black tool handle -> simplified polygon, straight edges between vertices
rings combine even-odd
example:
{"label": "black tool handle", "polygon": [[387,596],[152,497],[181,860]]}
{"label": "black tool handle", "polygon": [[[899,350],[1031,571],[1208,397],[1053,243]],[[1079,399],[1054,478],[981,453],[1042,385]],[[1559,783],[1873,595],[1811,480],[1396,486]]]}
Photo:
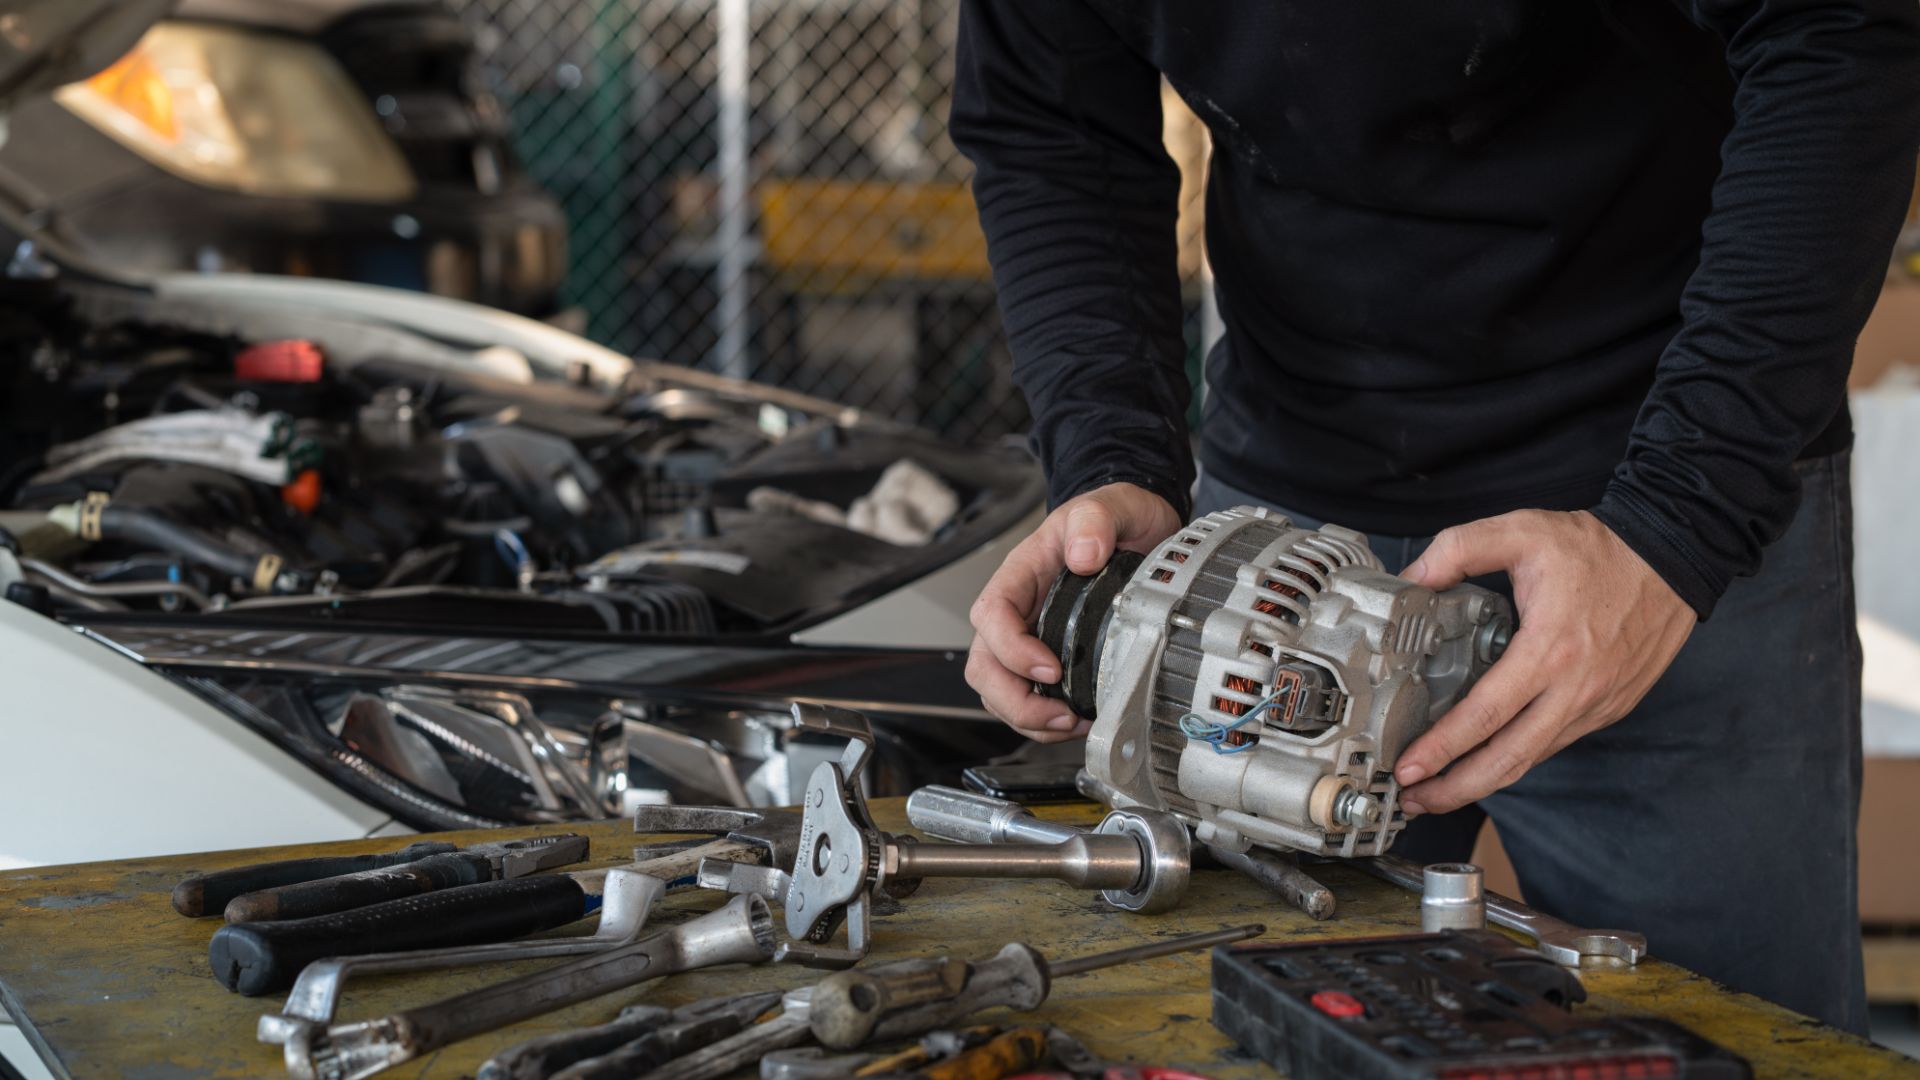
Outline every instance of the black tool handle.
{"label": "black tool handle", "polygon": [[245,894],[295,883],[392,866],[456,850],[455,844],[422,840],[390,853],[310,858],[255,864],[188,878],[178,884],[172,892],[172,904],[182,916],[197,917],[220,914],[234,898]]}
{"label": "black tool handle", "polygon": [[445,889],[485,882],[493,877],[488,857],[468,851],[452,851],[395,865],[267,889],[235,897],[224,909],[228,924],[302,919]]}
{"label": "black tool handle", "polygon": [[587,914],[587,895],[569,875],[550,875],[496,881],[424,894],[341,912],[292,921],[232,924],[219,928],[210,944],[209,958],[216,981],[241,994],[258,995],[289,986],[308,963],[330,957],[472,945],[507,940],[577,920]]}

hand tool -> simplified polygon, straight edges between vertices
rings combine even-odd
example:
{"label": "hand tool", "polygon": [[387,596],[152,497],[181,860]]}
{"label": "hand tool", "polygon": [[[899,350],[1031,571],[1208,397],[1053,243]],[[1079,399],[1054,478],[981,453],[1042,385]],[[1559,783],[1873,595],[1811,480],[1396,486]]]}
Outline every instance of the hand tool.
{"label": "hand tool", "polygon": [[802,813],[789,809],[753,809],[719,806],[640,806],[634,813],[635,832],[650,834],[712,834],[724,838],[707,846],[687,850],[683,855],[688,868],[683,876],[691,881],[696,875],[699,862],[705,859],[725,860],[746,865],[762,864],[778,867],[791,865],[796,857],[802,824]]}
{"label": "hand tool", "polygon": [[914,1046],[886,1055],[867,1053],[831,1054],[819,1047],[804,1047],[775,1052],[762,1058],[760,1066],[761,1080],[837,1080],[844,1077],[891,1076],[959,1055],[999,1035],[1002,1029],[987,1024],[958,1030],[931,1032],[921,1037]]}
{"label": "hand tool", "polygon": [[[1025,843],[1058,843],[1087,831],[1078,827],[1042,821],[1020,804],[981,794],[938,785],[919,788],[907,798],[908,820],[923,833],[945,840],[976,844]],[[1215,862],[1247,875],[1315,919],[1326,919],[1334,913],[1336,902],[1331,891],[1277,853],[1258,848],[1236,853],[1211,844],[1202,848]]]}
{"label": "hand tool", "polygon": [[439,950],[499,942],[580,920],[600,907],[611,872],[623,868],[670,884],[693,879],[699,863],[710,856],[753,857],[759,847],[732,840],[697,846],[669,844],[634,849],[635,861],[625,867],[594,869],[472,885],[308,919],[230,925],[217,932],[208,947],[214,977],[229,989],[251,996],[283,988],[303,969],[321,959],[429,949]]}
{"label": "hand tool", "polygon": [[1180,1070],[1163,1067],[1104,1062],[1090,1052],[1081,1041],[1056,1027],[1048,1030],[1047,1049],[1053,1062],[1062,1071],[1027,1073],[1009,1080],[1207,1080],[1207,1078]]}
{"label": "hand tool", "polygon": [[1050,979],[1258,936],[1265,928],[1255,925],[1186,935],[1102,954],[1051,964],[1025,944],[1010,944],[992,959],[972,964],[950,956],[923,957],[890,962],[869,969],[837,972],[812,985],[787,992],[779,1015],[644,1074],[645,1080],[718,1080],[775,1052],[815,1041],[836,1050],[851,1050],[868,1041],[905,1038],[948,1027],[976,1011],[998,1005],[1027,1010],[1043,1002],[1050,988]]}
{"label": "hand tool", "polygon": [[284,1044],[286,1063],[294,1080],[356,1080],[472,1036],[676,972],[725,963],[755,963],[772,957],[775,939],[770,913],[760,896],[741,896],[713,912],[629,944],[440,1001],[373,1019],[306,1030]]}
{"label": "hand tool", "polygon": [[1447,930],[1476,930],[1485,928],[1486,918],[1483,873],[1479,867],[1463,863],[1437,863],[1424,866],[1421,896],[1422,929],[1429,933]]}
{"label": "hand tool", "polygon": [[1010,1030],[975,1048],[943,1061],[926,1066],[911,1074],[912,1080],[999,1080],[1045,1062],[1048,1054],[1046,1031],[1035,1027],[1023,1027]]}
{"label": "hand tool", "polygon": [[[557,834],[505,841],[480,843],[403,862],[262,888],[236,896],[225,907],[226,920],[229,924],[298,919],[352,909],[423,893],[491,881],[515,879],[540,870],[576,863],[588,856],[589,842],[579,834]],[[257,868],[241,868],[241,874]]]}
{"label": "hand tool", "polygon": [[476,1080],[626,1080],[693,1050],[735,1034],[778,1005],[783,995],[781,991],[765,991],[699,1001],[673,1009],[650,1005],[628,1006],[614,1022],[589,1028],[538,1037],[498,1053],[482,1065]]}
{"label": "hand tool", "polygon": [[645,1080],[719,1080],[757,1062],[769,1054],[802,1044],[812,1038],[808,1023],[811,987],[802,987],[783,995],[780,1014],[675,1059],[642,1074]]}
{"label": "hand tool", "polygon": [[185,917],[199,918],[221,913],[233,899],[241,895],[284,885],[393,866],[456,850],[456,845],[446,842],[420,841],[390,853],[323,857],[254,864],[187,878],[174,887],[171,898],[175,910]]}
{"label": "hand tool", "polygon": [[308,964],[300,973],[280,1014],[261,1017],[256,1034],[261,1042],[284,1044],[312,1026],[324,1027],[333,1021],[344,985],[350,975],[420,971],[486,963],[587,954],[630,943],[640,938],[651,910],[667,887],[661,880],[630,869],[614,869],[608,875],[598,924],[592,935],[497,943],[321,959]]}
{"label": "hand tool", "polygon": [[[820,1047],[799,1047],[770,1052],[759,1059],[759,1074],[761,1080],[839,1080],[860,1075],[860,1070],[880,1059],[877,1054],[865,1053],[829,1055]],[[916,1049],[908,1052],[914,1065],[923,1063],[931,1058],[921,1057]]]}
{"label": "hand tool", "polygon": [[[1571,967],[1633,965],[1646,955],[1647,948],[1645,936],[1636,932],[1610,929],[1582,929],[1542,913],[1499,893],[1483,892],[1487,921],[1530,937],[1540,951],[1558,963]],[[1345,861],[1351,866],[1415,892],[1421,892],[1424,884],[1423,867],[1406,859],[1391,855]]]}
{"label": "hand tool", "polygon": [[[840,761],[818,764],[807,785],[798,854],[790,871],[736,866],[703,867],[702,884],[735,892],[783,895],[788,934],[813,946],[788,945],[780,958],[823,966],[849,966],[867,953],[873,895],[893,884],[931,877],[1053,878],[1075,886],[1101,889],[1108,902],[1129,910],[1154,913],[1171,907],[1184,893],[1190,864],[1190,839],[1185,828],[1168,815],[1115,811],[1091,834],[1076,833],[1060,843],[1005,845],[917,845],[879,831],[867,809],[860,774],[872,751],[872,731],[864,716],[840,708],[795,707],[796,722],[849,739]],[[847,949],[821,948],[843,921],[848,929]]]}
{"label": "hand tool", "polygon": [[1288,943],[1255,943],[1215,949],[1211,960],[1212,1022],[1245,1050],[1299,1080],[1433,1080],[1437,1078],[1656,1077],[1732,1080],[1751,1076],[1746,1062],[1668,1020],[1571,1009],[1587,995],[1576,973],[1492,930],[1476,930]]}
{"label": "hand tool", "polygon": [[1203,933],[1189,934],[1099,954],[1051,962],[1027,944],[1011,942],[989,959],[973,962],[947,955],[914,958],[831,974],[811,988],[808,1025],[819,1044],[837,1050],[853,1049],[870,1041],[903,1038],[952,1025],[983,1009],[1000,1005],[1023,1011],[1038,1007],[1049,994],[1052,980],[1113,966],[1245,939],[1264,933],[1264,926],[1250,925]]}

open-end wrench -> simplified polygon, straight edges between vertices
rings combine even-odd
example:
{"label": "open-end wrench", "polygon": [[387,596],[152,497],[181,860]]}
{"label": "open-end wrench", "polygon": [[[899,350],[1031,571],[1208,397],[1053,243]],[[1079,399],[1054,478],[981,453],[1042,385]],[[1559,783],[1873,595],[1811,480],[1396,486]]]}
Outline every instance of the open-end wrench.
{"label": "open-end wrench", "polygon": [[[1018,803],[955,788],[934,785],[915,790],[908,798],[907,812],[910,823],[925,834],[957,843],[988,844],[1017,843],[1056,844],[1090,831],[1085,828],[1042,821]],[[1315,919],[1329,918],[1337,905],[1331,891],[1282,857],[1260,849],[1239,853],[1209,845],[1203,850],[1218,864],[1245,874]]]}
{"label": "open-end wrench", "polygon": [[[1583,929],[1532,909],[1518,901],[1490,891],[1484,894],[1488,922],[1532,938],[1538,950],[1558,963],[1570,967],[1636,964],[1647,952],[1646,938],[1638,932],[1610,929]],[[1342,861],[1349,865],[1419,894],[1424,888],[1423,866],[1398,856],[1386,855]]]}
{"label": "open-end wrench", "polygon": [[307,965],[296,979],[281,1014],[262,1015],[256,1031],[259,1041],[280,1044],[308,1037],[311,1028],[324,1028],[333,1021],[344,985],[350,975],[420,971],[507,961],[582,955],[631,943],[640,937],[653,906],[666,889],[663,881],[631,869],[614,869],[607,877],[598,926],[592,935],[496,943],[427,950],[373,954],[317,960]]}

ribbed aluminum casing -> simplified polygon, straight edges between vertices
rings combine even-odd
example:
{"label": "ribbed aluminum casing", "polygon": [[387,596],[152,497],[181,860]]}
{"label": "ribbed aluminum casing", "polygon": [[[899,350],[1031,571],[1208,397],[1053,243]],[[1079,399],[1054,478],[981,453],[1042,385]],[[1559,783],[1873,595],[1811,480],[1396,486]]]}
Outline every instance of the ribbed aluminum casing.
{"label": "ribbed aluminum casing", "polygon": [[[1466,585],[1439,594],[1384,572],[1361,534],[1334,525],[1310,531],[1269,510],[1243,507],[1207,515],[1181,530],[1145,558],[1114,602],[1098,666],[1097,715],[1088,743],[1087,772],[1116,803],[1168,809],[1193,824],[1203,841],[1243,849],[1252,844],[1346,855],[1384,853],[1402,824],[1390,765],[1400,749],[1457,699],[1491,660],[1492,626],[1511,626],[1511,614],[1503,597]],[[1325,729],[1294,732],[1260,720],[1241,727],[1258,745],[1237,753],[1222,753],[1182,731],[1182,716],[1229,727],[1273,692],[1278,667],[1299,660],[1329,671],[1337,684],[1339,709]],[[1331,818],[1330,806],[1343,787],[1378,799],[1383,815],[1373,827],[1349,827]]]}

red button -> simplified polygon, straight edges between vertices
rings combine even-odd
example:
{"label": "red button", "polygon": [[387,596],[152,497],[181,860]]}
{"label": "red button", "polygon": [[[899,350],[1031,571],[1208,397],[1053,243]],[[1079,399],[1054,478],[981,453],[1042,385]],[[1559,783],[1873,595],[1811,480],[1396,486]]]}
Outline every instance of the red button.
{"label": "red button", "polygon": [[1337,1018],[1363,1017],[1365,1013],[1365,1006],[1351,995],[1340,991],[1321,991],[1312,995],[1310,999],[1311,1004],[1327,1015]]}

